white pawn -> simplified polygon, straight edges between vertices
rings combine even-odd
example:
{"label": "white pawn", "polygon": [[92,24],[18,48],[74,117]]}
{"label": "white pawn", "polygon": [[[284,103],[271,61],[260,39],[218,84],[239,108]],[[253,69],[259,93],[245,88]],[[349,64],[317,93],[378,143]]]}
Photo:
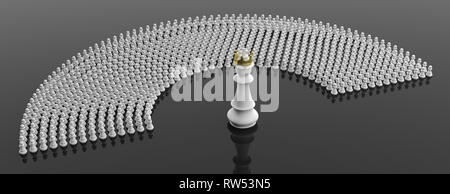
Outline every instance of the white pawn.
{"label": "white pawn", "polygon": [[97,138],[96,131],[94,130],[89,130],[88,132],[89,136],[89,140],[93,142],[97,140]]}
{"label": "white pawn", "polygon": [[69,144],[68,143],[66,140],[66,136],[63,134],[61,134],[59,138],[60,142],[59,140],[59,144],[61,147],[65,147]]}
{"label": "white pawn", "polygon": [[201,73],[202,59],[200,58],[195,58],[194,61],[194,73]]}
{"label": "white pawn", "polygon": [[23,155],[27,154],[28,150],[27,152],[26,145],[22,144],[19,144],[19,154]]}
{"label": "white pawn", "polygon": [[146,125],[146,129],[150,131],[154,129],[154,128],[150,114],[148,113],[149,114],[145,114],[144,117],[144,121]]}
{"label": "white pawn", "polygon": [[180,77],[184,79],[185,77],[186,79],[188,75],[187,74],[187,70],[186,66],[182,66],[180,70],[181,74],[180,72]]}
{"label": "white pawn", "polygon": [[31,153],[35,153],[39,150],[38,149],[36,145],[37,144],[35,140],[31,140],[29,143],[29,150]]}
{"label": "white pawn", "polygon": [[427,68],[426,67],[422,67],[421,69],[420,67],[419,78],[423,78],[421,79],[426,78]]}
{"label": "white pawn", "polygon": [[[432,77],[433,75],[432,70],[432,66],[430,66],[432,65],[428,66],[426,74],[427,77]],[[426,62],[424,63],[425,65],[426,67]]]}
{"label": "white pawn", "polygon": [[210,70],[213,70],[217,67],[215,65],[211,64],[209,67]]}
{"label": "white pawn", "polygon": [[76,140],[76,136],[74,132],[70,133],[69,134],[69,144],[73,146],[77,144],[79,142]]}
{"label": "white pawn", "polygon": [[46,139],[42,138],[39,140],[39,145],[40,143],[39,148],[41,151],[46,151],[48,148]]}
{"label": "white pawn", "polygon": [[145,129],[142,124],[139,124],[137,127],[136,131],[140,132],[140,133],[144,131]]}
{"label": "white pawn", "polygon": [[151,120],[150,122],[147,126],[147,130],[152,131],[154,128],[154,126]]}
{"label": "white pawn", "polygon": [[136,131],[141,132],[143,132],[145,129],[143,125],[142,119],[140,114],[136,114],[137,116],[135,117],[136,127]]}
{"label": "white pawn", "polygon": [[102,130],[100,131],[99,132],[99,136],[98,137],[102,140],[104,140],[108,137],[105,131],[106,130]]}
{"label": "white pawn", "polygon": [[87,142],[86,134],[84,133],[83,135],[79,135],[79,142],[83,144]]}
{"label": "white pawn", "polygon": [[49,147],[52,149],[56,149],[58,146],[56,136],[50,136],[49,140],[50,142]]}
{"label": "white pawn", "polygon": [[127,118],[126,116],[126,121],[127,133],[132,134],[136,133],[135,132],[135,131],[132,118],[130,117],[132,116],[128,116]]}
{"label": "white pawn", "polygon": [[168,77],[169,77],[168,83],[170,84],[174,84],[175,82],[175,76],[174,72],[170,72]]}
{"label": "white pawn", "polygon": [[174,77],[174,81],[177,82],[181,80],[180,76],[181,78],[181,74],[180,67],[178,64],[175,68],[174,72],[173,73]]}
{"label": "white pawn", "polygon": [[121,129],[120,127],[117,133],[119,136],[123,136],[127,133],[126,132],[123,127]]}
{"label": "white pawn", "polygon": [[186,74],[188,77],[193,75],[194,74],[193,69],[193,67],[191,66],[187,67],[185,67],[186,69]]}
{"label": "white pawn", "polygon": [[108,131],[108,136],[111,138],[117,137],[115,136],[117,135],[115,131],[113,118],[112,118],[107,121]]}

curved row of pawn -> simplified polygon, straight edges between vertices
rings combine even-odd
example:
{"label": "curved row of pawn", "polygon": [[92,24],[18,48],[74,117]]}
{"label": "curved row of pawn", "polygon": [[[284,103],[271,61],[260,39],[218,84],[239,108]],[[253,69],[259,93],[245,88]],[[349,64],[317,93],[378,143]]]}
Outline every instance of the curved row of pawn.
{"label": "curved row of pawn", "polygon": [[233,15],[188,18],[132,30],[101,42],[79,53],[68,60],[49,75],[35,92],[27,105],[20,125],[19,140],[19,154],[24,154],[73,145],[149,130],[153,130],[152,113],[153,106],[159,95],[176,82],[193,74],[213,69],[232,66],[233,52],[238,48],[247,48],[253,52],[253,60],[258,68],[272,68],[292,72],[314,81],[324,87],[333,95],[423,78],[432,77],[432,67],[421,59],[397,46],[366,34],[312,20],[265,15]]}

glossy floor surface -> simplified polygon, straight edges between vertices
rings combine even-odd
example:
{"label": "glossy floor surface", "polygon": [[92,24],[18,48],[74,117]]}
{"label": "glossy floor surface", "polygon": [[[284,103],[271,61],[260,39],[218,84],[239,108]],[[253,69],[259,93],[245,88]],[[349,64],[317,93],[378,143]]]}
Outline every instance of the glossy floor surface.
{"label": "glossy floor surface", "polygon": [[[82,1],[64,2],[47,0],[37,1],[1,1],[0,6],[1,39],[1,99],[2,104],[1,119],[4,127],[0,131],[0,173],[234,173],[444,173],[450,173],[450,134],[448,117],[450,109],[450,83],[448,50],[450,29],[448,24],[450,2],[444,1],[350,1],[245,1],[236,8],[237,1],[223,1],[215,3],[208,1],[131,1],[125,5],[120,1]],[[33,92],[48,74],[68,58],[91,45],[121,32],[149,24],[185,17],[221,13],[253,13],[291,16],[319,20],[357,29],[392,42],[422,57],[432,65],[435,76],[429,80],[394,86],[334,99],[309,82],[285,72],[280,79],[280,103],[278,111],[271,113],[261,113],[257,126],[250,131],[243,132],[231,129],[227,124],[226,112],[229,108],[229,102],[174,102],[169,95],[160,100],[154,113],[155,130],[151,133],[137,134],[131,137],[74,147],[23,158],[17,154],[18,128],[25,106]]]}

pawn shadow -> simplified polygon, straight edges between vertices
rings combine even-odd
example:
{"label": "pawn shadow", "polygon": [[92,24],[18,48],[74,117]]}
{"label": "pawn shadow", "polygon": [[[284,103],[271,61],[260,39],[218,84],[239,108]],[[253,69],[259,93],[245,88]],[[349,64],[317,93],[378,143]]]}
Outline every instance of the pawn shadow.
{"label": "pawn shadow", "polygon": [[430,84],[432,79],[428,77],[424,79],[412,80],[411,81],[399,82],[395,84],[386,85],[380,86],[382,87],[377,86],[374,88],[362,89],[359,91],[347,92],[344,94],[333,95],[323,87],[319,84],[314,81],[297,74],[290,72],[280,70],[281,78],[283,79],[287,79],[290,81],[294,81],[312,89],[324,96],[332,103],[341,102],[359,99],[364,98],[368,96],[375,96],[395,92],[406,90],[413,88],[422,87]]}

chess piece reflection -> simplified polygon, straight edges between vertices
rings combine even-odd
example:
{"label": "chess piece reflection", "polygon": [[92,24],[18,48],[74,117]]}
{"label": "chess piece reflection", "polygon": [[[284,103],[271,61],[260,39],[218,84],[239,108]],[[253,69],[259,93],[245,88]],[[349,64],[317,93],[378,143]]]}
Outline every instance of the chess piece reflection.
{"label": "chess piece reflection", "polygon": [[258,128],[257,124],[249,128],[245,129],[240,129],[236,128],[229,123],[227,124],[229,131],[230,129],[231,135],[231,139],[235,145],[236,150],[236,154],[233,158],[233,161],[235,165],[233,173],[236,174],[250,174],[251,172],[250,168],[251,158],[249,155],[249,150],[250,146],[254,139],[254,135]]}
{"label": "chess piece reflection", "polygon": [[30,158],[34,163],[40,160],[47,160],[51,155],[53,159],[61,156],[66,156],[72,154],[78,154],[81,149],[81,152],[86,152],[89,150],[93,151],[100,147],[104,149],[109,147],[107,146],[114,147],[118,141],[121,144],[134,143],[136,138],[141,141],[149,140],[153,138],[153,131],[146,131],[133,134],[130,134],[126,136],[118,136],[115,138],[85,143],[82,144],[72,145],[58,149],[50,149],[46,151],[31,154],[27,155],[19,155],[23,163],[28,163]]}

